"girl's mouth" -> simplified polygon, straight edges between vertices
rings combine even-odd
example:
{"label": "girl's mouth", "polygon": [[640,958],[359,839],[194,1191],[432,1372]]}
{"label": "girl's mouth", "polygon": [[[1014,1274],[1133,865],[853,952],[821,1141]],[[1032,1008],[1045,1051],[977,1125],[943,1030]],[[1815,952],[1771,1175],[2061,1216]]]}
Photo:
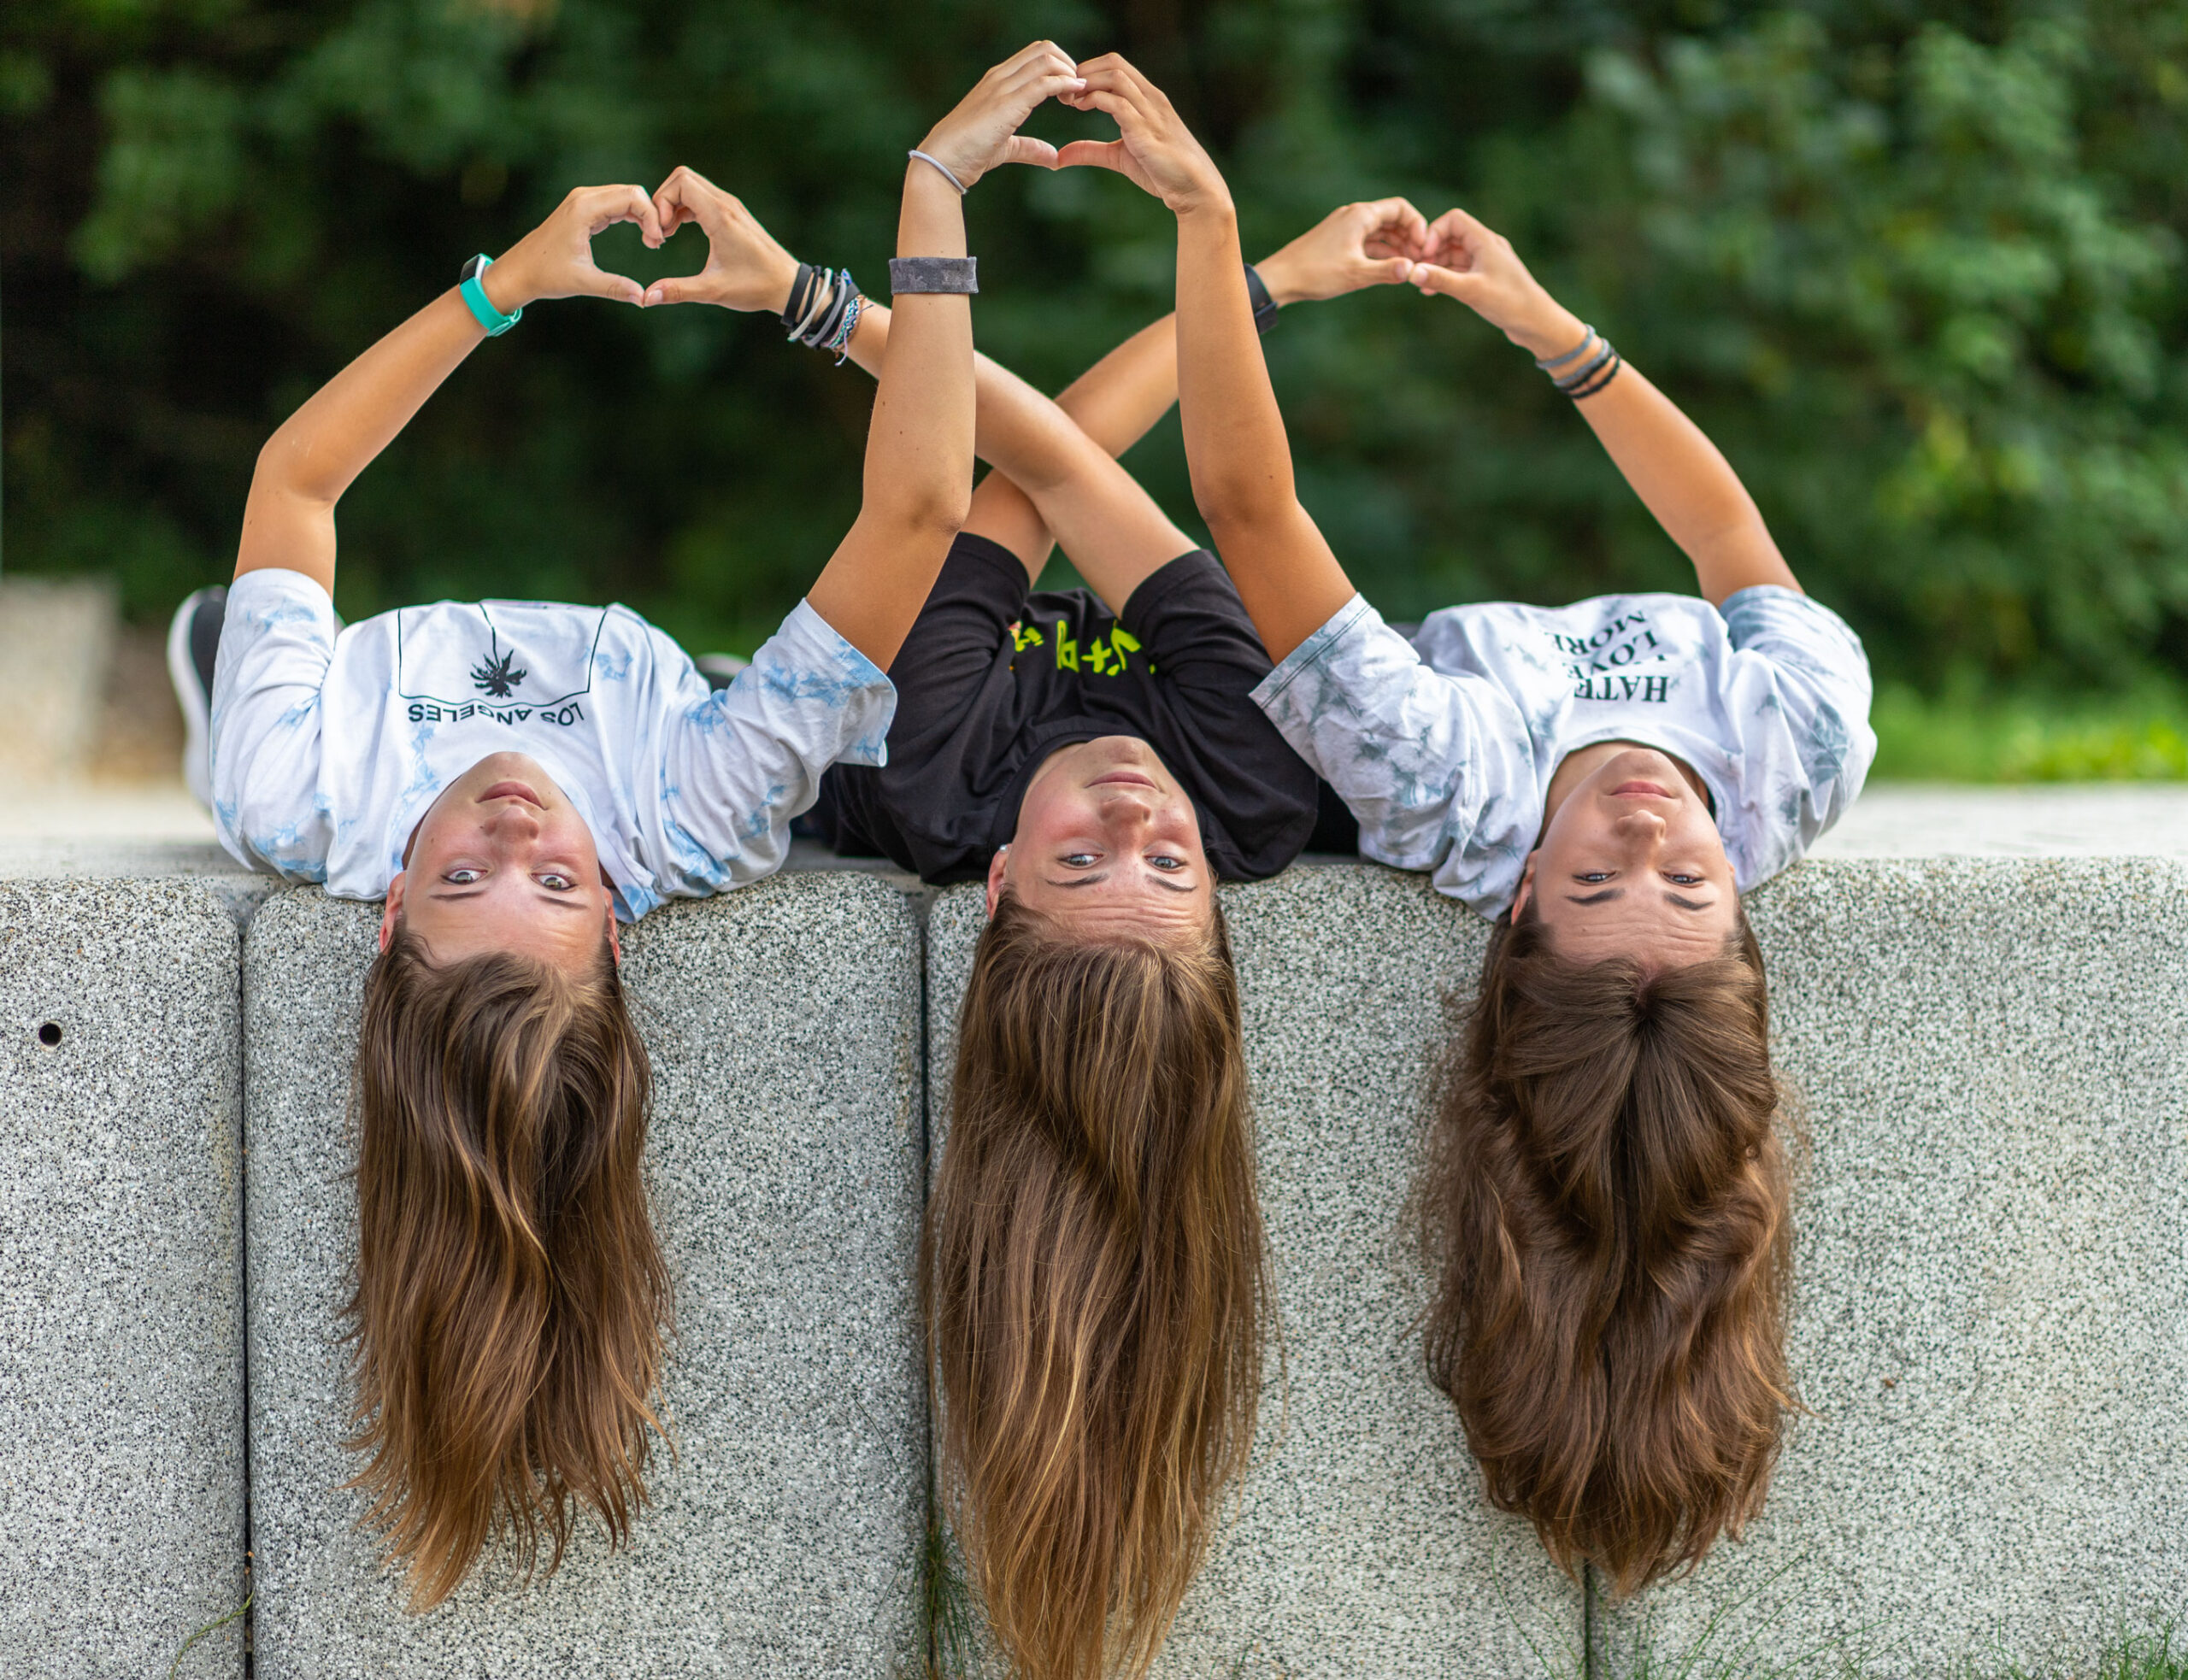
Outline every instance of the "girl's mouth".
{"label": "girl's mouth", "polygon": [[479,796],[477,802],[485,803],[511,797],[518,798],[544,810],[544,803],[530,786],[520,782],[505,780],[491,785]]}
{"label": "girl's mouth", "polygon": [[1666,799],[1674,797],[1669,791],[1656,783],[1635,779],[1623,784],[1610,790],[1613,797],[1648,796]]}

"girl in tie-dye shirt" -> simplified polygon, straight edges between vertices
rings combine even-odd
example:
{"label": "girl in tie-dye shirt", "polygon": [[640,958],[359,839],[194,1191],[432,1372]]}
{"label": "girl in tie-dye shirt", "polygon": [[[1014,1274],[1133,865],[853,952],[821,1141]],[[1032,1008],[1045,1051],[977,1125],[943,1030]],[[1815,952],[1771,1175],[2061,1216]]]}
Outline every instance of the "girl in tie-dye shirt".
{"label": "girl in tie-dye shirt", "polygon": [[1069,102],[1114,116],[1121,138],[1065,155],[1121,170],[1178,215],[1178,355],[1184,436],[1197,503],[1276,667],[1256,693],[1270,718],[1358,816],[1366,855],[1432,872],[1438,886],[1495,921],[1479,994],[1442,1087],[1423,1204],[1443,1274],[1426,1342],[1432,1374],[1455,1401],[1495,1501],[1528,1516],[1560,1563],[1593,1562],[1620,1593],[1697,1559],[1760,1506],[1791,1397],[1782,1346],[1789,1219],[1762,960],[1739,895],[1789,863],[1856,797],[1873,752],[1867,664],[1854,633],[1803,594],[1731,467],[1680,410],[1537,284],[1505,241],[1459,209],[1427,225],[1409,256],[1420,291],[1457,298],[1537,357],[1696,568],[1701,596],[1620,596],[1553,611],[1505,605],[1452,608],[1403,637],[1362,601],[1295,492],[1290,454],[1238,268],[1237,216],[1221,176],[1158,90],[1115,56],[1080,66],[1088,87]]}

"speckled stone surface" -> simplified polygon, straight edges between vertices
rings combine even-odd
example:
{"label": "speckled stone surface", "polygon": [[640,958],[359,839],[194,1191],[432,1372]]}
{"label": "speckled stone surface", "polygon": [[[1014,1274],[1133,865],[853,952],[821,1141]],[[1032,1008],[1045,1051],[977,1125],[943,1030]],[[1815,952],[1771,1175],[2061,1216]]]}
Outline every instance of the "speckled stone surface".
{"label": "speckled stone surface", "polygon": [[613,1555],[590,1533],[556,1576],[525,1587],[490,1566],[431,1616],[409,1618],[354,1524],[360,1497],[335,1490],[356,1466],[341,1450],[344,1387],[335,1317],[356,1241],[345,1086],[378,909],[296,890],[275,896],[252,921],[245,963],[250,1177],[253,1520],[259,1583],[256,1659],[259,1680],[313,1680],[332,1675],[884,1677],[907,1667],[915,1653],[927,1450],[913,1278],[922,1158],[920,931],[903,896],[869,876],[818,873],[779,878],[708,902],[672,905],[626,932],[626,973],[656,1062],[657,1105],[648,1147],[658,1228],[674,1278],[679,1338],[667,1393],[682,1458],[662,1464],[632,1551]]}
{"label": "speckled stone surface", "polygon": [[1643,1643],[1662,1661],[1691,1649],[1714,1616],[1726,1619],[1703,1650],[1757,1673],[1808,1652],[1850,1656],[1865,1674],[1926,1677],[1969,1659],[1987,1672],[2085,1673],[2114,1628],[2188,1607],[2188,870],[2169,861],[2056,861],[1811,863],[1752,895],[1750,906],[1770,967],[1779,1066],[1803,1095],[1811,1159],[1798,1194],[1791,1363],[1811,1416],[1794,1424],[1767,1507],[1744,1545],[1720,1547],[1692,1579],[1594,1607],[1599,1674],[1632,1674]]}
{"label": "speckled stone surface", "polygon": [[[0,882],[0,1671],[15,1677],[162,1677],[191,1631],[237,1607],[244,1597],[244,1470],[238,930],[227,901],[201,884],[134,880]],[[202,1640],[181,1668],[191,1677],[243,1673],[240,1624]]]}
{"label": "speckled stone surface", "polygon": [[[1584,1618],[1580,1589],[1550,1567],[1526,1525],[1489,1509],[1454,1412],[1427,1381],[1414,1325],[1426,1283],[1400,1223],[1418,1144],[1421,1090],[1441,1043],[1443,996],[1472,990],[1486,925],[1416,877],[1355,864],[1295,869],[1274,882],[1226,890],[1257,1110],[1262,1196],[1279,1289],[1285,1364],[1268,1367],[1256,1453],[1209,1565],[1191,1591],[1156,1672],[1169,1680],[1220,1675],[1242,1680],[1512,1677],[1577,1670]],[[984,913],[978,888],[957,888],[938,898],[929,918],[931,1055],[937,1159],[944,1141],[955,1012]]]}

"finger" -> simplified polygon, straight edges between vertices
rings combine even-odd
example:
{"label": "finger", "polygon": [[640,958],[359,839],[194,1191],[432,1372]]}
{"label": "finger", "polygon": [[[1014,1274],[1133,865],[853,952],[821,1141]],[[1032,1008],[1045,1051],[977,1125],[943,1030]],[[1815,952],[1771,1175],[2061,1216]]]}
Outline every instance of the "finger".
{"label": "finger", "polygon": [[1381,256],[1360,265],[1358,284],[1362,285],[1403,284],[1413,277],[1413,273],[1420,265],[1412,259],[1402,256]]}
{"label": "finger", "polygon": [[1120,93],[1091,86],[1071,102],[1078,109],[1097,111],[1112,117],[1124,132],[1130,133],[1144,132],[1146,125],[1145,115]]}
{"label": "finger", "polygon": [[1463,243],[1473,248],[1494,237],[1491,230],[1463,209],[1454,208],[1446,211],[1432,224],[1429,232],[1431,236],[1450,241]]}
{"label": "finger", "polygon": [[1402,196],[1368,203],[1362,208],[1370,214],[1373,229],[1387,236],[1394,232],[1401,235],[1407,244],[1417,250],[1426,241],[1428,231],[1426,220],[1420,211]]}
{"label": "finger", "polygon": [[698,301],[697,276],[660,279],[644,291],[641,302],[643,308]]}
{"label": "finger", "polygon": [[578,265],[573,275],[580,294],[595,296],[637,305],[643,305],[644,291],[635,281],[623,276],[608,273],[590,263]]}
{"label": "finger", "polygon": [[626,220],[639,226],[649,246],[658,246],[662,240],[662,226],[651,197],[637,185],[618,185],[597,188],[585,208],[589,213],[589,237],[595,237],[609,226]]}
{"label": "finger", "polygon": [[655,191],[652,197],[656,214],[666,233],[685,220],[692,219],[686,206],[689,172],[685,166],[678,166]]}
{"label": "finger", "polygon": [[1045,70],[1042,73],[1015,85],[1009,91],[1009,103],[1020,113],[1016,120],[1022,122],[1038,104],[1050,98],[1062,100],[1083,89],[1083,80],[1075,75]]}
{"label": "finger", "polygon": [[1127,173],[1128,148],[1123,140],[1107,141],[1079,140],[1068,143],[1057,154],[1055,167],[1093,167],[1109,169],[1120,173]]}
{"label": "finger", "polygon": [[1065,67],[1067,73],[1076,73],[1075,61],[1052,40],[1043,38],[1031,43],[991,71],[990,74],[1010,74],[1036,62],[1045,61]]}
{"label": "finger", "polygon": [[1409,279],[1424,294],[1438,293],[1467,302],[1488,284],[1484,277],[1477,273],[1456,270],[1438,265],[1423,262],[1413,264]]}
{"label": "finger", "polygon": [[1058,154],[1056,148],[1049,143],[1034,138],[1014,134],[1008,138],[997,162],[1008,163],[1020,163],[1051,169],[1058,167]]}

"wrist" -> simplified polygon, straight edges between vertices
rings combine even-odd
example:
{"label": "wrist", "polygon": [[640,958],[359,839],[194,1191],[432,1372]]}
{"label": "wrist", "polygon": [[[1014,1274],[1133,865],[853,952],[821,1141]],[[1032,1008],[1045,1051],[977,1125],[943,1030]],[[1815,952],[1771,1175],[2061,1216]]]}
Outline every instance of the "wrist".
{"label": "wrist", "polygon": [[1509,339],[1539,360],[1563,355],[1578,346],[1587,330],[1585,322],[1544,294],[1539,308],[1530,312],[1524,320],[1506,330]]}
{"label": "wrist", "polygon": [[1170,206],[1181,225],[1191,224],[1203,231],[1227,233],[1235,242],[1237,236],[1237,214],[1227,189],[1219,182],[1211,186],[1196,186]]}
{"label": "wrist", "polygon": [[[969,190],[982,171],[972,159],[957,156],[950,136],[940,129],[930,131],[915,150],[940,162],[956,180]],[[956,195],[956,190],[931,163],[912,156],[907,160],[909,170],[930,175]]]}
{"label": "wrist", "polygon": [[512,252],[509,258],[492,262],[478,281],[489,303],[503,315],[511,315],[538,299],[538,294],[530,283],[524,266],[517,253]]}
{"label": "wrist", "polygon": [[1273,302],[1280,308],[1305,299],[1306,294],[1298,276],[1283,250],[1253,264]]}
{"label": "wrist", "polygon": [[779,261],[769,263],[765,282],[764,301],[761,307],[780,316],[787,310],[795,286],[800,264],[784,252]]}

